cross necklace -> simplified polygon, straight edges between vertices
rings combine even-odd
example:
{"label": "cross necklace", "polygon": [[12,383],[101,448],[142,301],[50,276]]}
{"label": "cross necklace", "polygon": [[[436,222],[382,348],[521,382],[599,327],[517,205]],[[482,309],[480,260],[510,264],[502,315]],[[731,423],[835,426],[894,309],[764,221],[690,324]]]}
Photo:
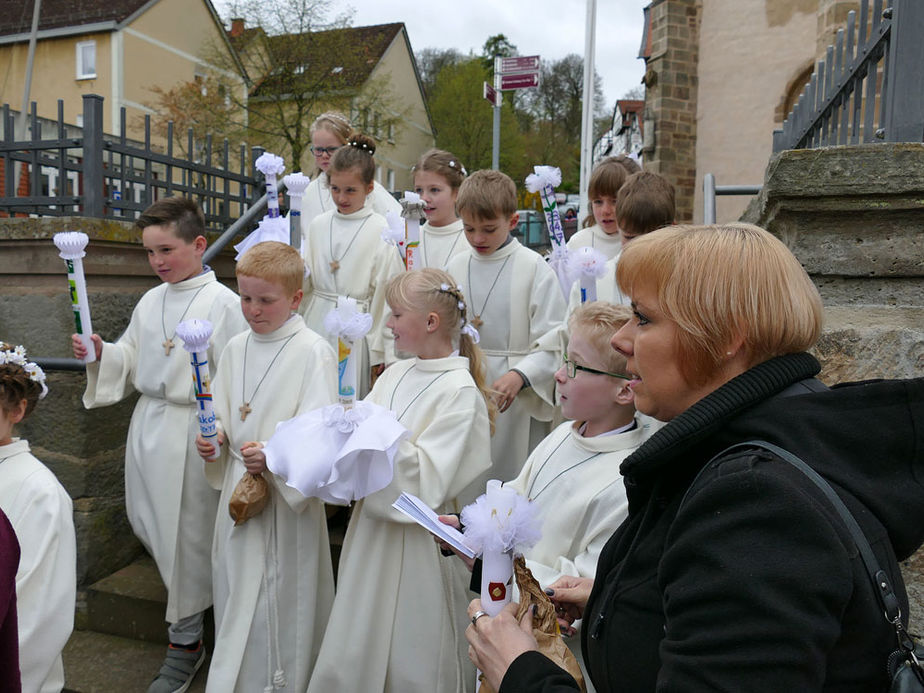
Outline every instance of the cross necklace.
{"label": "cross necklace", "polygon": [[245,344],[242,372],[242,406],[238,408],[241,415],[241,421],[245,421],[248,414],[253,411],[249,403],[252,401],[263,382],[271,370],[275,362],[286,346],[299,332],[295,332],[286,339],[278,350],[248,399],[245,394],[247,363],[247,353],[250,340],[252,334],[248,334]]}
{"label": "cross necklace", "polygon": [[350,241],[346,248],[339,258],[334,258],[333,240],[332,236],[333,232],[333,216],[332,214],[329,229],[329,247],[331,262],[329,263],[331,272],[336,273],[340,267],[340,260],[344,259],[364,226],[371,216],[367,216],[362,222]]}
{"label": "cross necklace", "polygon": [[[481,317],[485,309],[489,299],[503,271],[511,256],[509,254],[505,259],[495,277],[485,297],[480,310],[475,313],[473,318],[470,322],[476,329],[480,329],[483,324]],[[473,287],[471,277],[471,268],[472,258],[470,255],[468,265],[468,288],[470,299],[472,303],[472,308],[474,309]]]}
{"label": "cross necklace", "polygon": [[[172,338],[176,335],[175,327],[172,335],[168,338],[165,326],[165,315],[166,305],[167,287],[163,294],[161,319],[162,325],[162,330],[164,338],[163,346],[165,355],[169,357],[172,349],[176,346]],[[194,294],[186,306],[177,323],[182,322],[194,301],[199,294],[208,284],[203,284]]]}

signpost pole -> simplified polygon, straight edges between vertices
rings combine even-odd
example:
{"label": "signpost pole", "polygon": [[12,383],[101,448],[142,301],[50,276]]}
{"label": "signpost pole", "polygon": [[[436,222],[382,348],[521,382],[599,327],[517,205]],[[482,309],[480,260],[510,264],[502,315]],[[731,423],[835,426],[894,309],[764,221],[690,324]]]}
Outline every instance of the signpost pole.
{"label": "signpost pole", "polygon": [[492,152],[492,170],[499,170],[500,132],[502,96],[501,87],[501,58],[495,55],[494,64],[494,78],[495,100],[493,110],[493,129]]}

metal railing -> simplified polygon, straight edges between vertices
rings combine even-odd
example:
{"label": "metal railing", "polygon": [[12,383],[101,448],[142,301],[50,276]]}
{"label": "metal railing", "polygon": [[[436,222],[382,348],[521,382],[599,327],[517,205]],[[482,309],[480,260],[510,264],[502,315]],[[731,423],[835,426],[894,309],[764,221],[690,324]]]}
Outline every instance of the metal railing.
{"label": "metal railing", "polygon": [[716,201],[715,199],[717,195],[754,195],[759,193],[762,189],[762,185],[736,185],[716,186],[714,174],[706,173],[703,180],[704,224],[714,224],[716,221]]}
{"label": "metal railing", "polygon": [[835,46],[828,46],[825,58],[819,61],[816,69],[781,129],[773,132],[773,152],[794,149],[873,142],[877,140],[892,142],[921,142],[924,138],[924,3],[919,0],[891,0],[884,10],[882,0],[861,0],[859,14],[849,11],[846,29],[838,29]]}
{"label": "metal railing", "polygon": [[[51,122],[38,118],[35,102],[28,117],[32,135],[26,141],[15,141],[14,118],[7,104],[2,107],[3,136],[0,140],[0,159],[4,176],[0,212],[46,216],[78,216],[134,219],[148,206],[163,196],[182,195],[195,199],[203,210],[208,228],[222,231],[245,213],[263,193],[263,176],[253,168],[253,163],[265,150],[256,146],[249,152],[243,144],[233,157],[227,139],[214,151],[212,135],[196,141],[191,129],[187,134],[186,157],[174,155],[173,123],[168,124],[164,151],[152,146],[150,116],[144,118],[143,142],[126,137],[126,110],[120,110],[120,136],[103,133],[103,97],[96,95],[83,95],[83,123],[81,127],[64,124],[62,101],[58,101],[57,120]],[[43,138],[43,124],[55,127],[55,137]],[[16,177],[27,176],[27,185],[16,185]],[[17,188],[26,188],[29,193],[19,196]]]}

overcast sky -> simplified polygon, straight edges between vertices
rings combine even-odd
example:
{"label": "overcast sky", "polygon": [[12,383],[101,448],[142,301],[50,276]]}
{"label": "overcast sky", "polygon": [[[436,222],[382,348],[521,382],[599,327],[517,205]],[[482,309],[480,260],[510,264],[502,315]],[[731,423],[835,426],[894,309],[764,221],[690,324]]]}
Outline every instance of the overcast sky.
{"label": "overcast sky", "polygon": [[[586,0],[386,0],[348,0],[345,4],[354,8],[353,25],[358,26],[404,21],[415,54],[425,48],[455,48],[464,53],[479,53],[488,36],[501,33],[506,35],[522,55],[538,55],[546,59],[560,58],[570,53],[584,54],[586,18]],[[602,79],[606,105],[608,109],[631,88],[638,86],[644,71],[644,62],[637,58],[642,33],[643,9],[651,0],[597,0],[596,37],[596,70]],[[212,0],[222,19],[228,20],[225,2]]]}

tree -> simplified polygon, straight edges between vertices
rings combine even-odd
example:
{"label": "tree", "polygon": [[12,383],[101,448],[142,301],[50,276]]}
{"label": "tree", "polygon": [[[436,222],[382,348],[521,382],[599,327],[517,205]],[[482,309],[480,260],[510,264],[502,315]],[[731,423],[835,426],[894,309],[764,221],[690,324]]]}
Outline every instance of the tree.
{"label": "tree", "polygon": [[517,55],[518,51],[516,45],[512,44],[508,38],[503,34],[496,34],[488,38],[484,43],[482,52],[484,63],[487,69],[493,70],[494,62],[494,57],[509,57]]}
{"label": "tree", "polygon": [[[234,50],[229,50],[224,41],[206,43],[201,57],[209,72],[208,79],[220,83],[230,74],[244,73],[246,90],[229,89],[224,92],[234,119],[228,127],[244,129],[251,144],[259,144],[293,162],[293,167],[299,168],[310,144],[310,124],[322,110],[337,109],[361,118],[364,112],[382,134],[389,132],[395,137],[405,112],[394,95],[387,75],[369,76],[393,35],[371,27],[350,29],[350,14],[331,16],[333,0],[236,0],[229,5],[229,17],[243,20],[244,29],[231,32],[229,39]],[[170,110],[172,95],[161,95],[156,109],[162,114]]]}
{"label": "tree", "polygon": [[433,93],[437,76],[445,67],[457,64],[464,60],[464,56],[456,49],[426,48],[416,54],[416,59],[425,94],[429,98]]}

